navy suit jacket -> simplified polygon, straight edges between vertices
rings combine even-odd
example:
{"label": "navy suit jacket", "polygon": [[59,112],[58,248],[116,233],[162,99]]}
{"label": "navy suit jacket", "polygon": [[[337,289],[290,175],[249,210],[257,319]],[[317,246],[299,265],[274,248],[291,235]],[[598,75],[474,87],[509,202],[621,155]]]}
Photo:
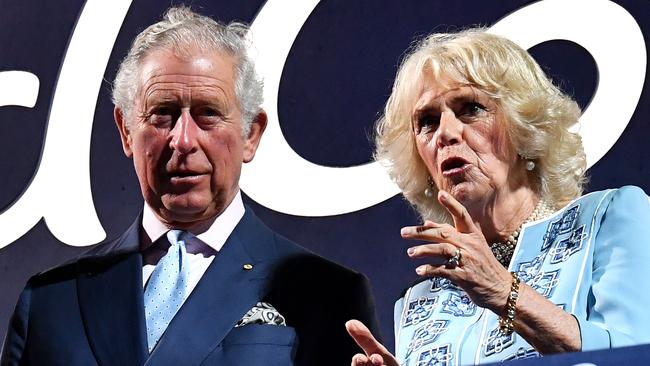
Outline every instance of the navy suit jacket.
{"label": "navy suit jacket", "polygon": [[[345,331],[344,322],[353,318],[360,319],[377,331],[373,302],[366,278],[362,275],[319,257],[271,231],[247,207],[245,214],[186,301],[171,322],[152,353],[148,355],[143,305],[142,259],[139,249],[141,230],[140,218],[119,238],[96,247],[72,262],[32,277],[21,294],[11,321],[3,349],[1,365],[290,365],[325,365],[332,366],[349,364],[352,355],[360,351]],[[263,325],[233,326],[259,301],[269,302],[286,318],[287,326]],[[243,268],[244,264],[252,264],[250,271]]]}

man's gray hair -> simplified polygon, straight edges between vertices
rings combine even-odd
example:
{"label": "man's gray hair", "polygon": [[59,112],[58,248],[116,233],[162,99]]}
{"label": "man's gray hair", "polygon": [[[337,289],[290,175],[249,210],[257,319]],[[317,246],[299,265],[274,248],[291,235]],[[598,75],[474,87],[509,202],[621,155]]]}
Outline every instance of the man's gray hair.
{"label": "man's gray hair", "polygon": [[161,21],[150,26],[140,33],[134,40],[126,56],[121,63],[113,84],[113,103],[121,109],[124,118],[128,118],[134,105],[140,84],[139,79],[140,66],[145,57],[153,51],[162,50],[169,50],[181,57],[190,57],[192,49],[196,47],[205,51],[222,51],[235,58],[236,75],[235,80],[235,92],[239,102],[242,115],[243,131],[244,135],[248,134],[253,119],[259,113],[263,99],[263,83],[261,79],[256,73],[253,61],[246,52],[249,42],[246,37],[249,28],[245,24],[234,22],[224,25],[210,18],[196,13],[186,6],[169,8]]}

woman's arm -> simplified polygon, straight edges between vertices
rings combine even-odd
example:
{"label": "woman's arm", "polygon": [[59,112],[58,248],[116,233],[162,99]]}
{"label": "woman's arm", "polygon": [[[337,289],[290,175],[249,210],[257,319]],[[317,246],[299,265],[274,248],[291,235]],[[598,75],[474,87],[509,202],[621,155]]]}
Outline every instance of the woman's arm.
{"label": "woman's arm", "polygon": [[639,187],[625,186],[613,192],[612,197],[602,217],[599,230],[596,234],[595,241],[591,290],[587,303],[587,318],[577,318],[580,328],[582,343],[582,350],[587,350],[627,346],[644,343],[650,343],[650,271],[650,202],[647,195]]}
{"label": "woman's arm", "polygon": [[[516,305],[515,332],[520,335],[541,354],[548,354],[564,352],[573,352],[581,350],[581,342],[580,329],[576,318],[569,314],[527,285],[522,283],[519,288],[519,298]],[[505,305],[500,309],[491,309],[501,317],[505,316]]]}

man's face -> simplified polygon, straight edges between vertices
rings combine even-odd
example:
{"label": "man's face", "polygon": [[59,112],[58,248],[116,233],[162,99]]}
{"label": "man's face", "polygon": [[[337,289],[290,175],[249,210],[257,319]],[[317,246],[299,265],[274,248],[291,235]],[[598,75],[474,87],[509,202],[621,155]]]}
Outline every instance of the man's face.
{"label": "man's face", "polygon": [[115,118],[120,132],[125,153],[128,157],[132,157],[144,199],[162,221],[174,227],[188,227],[209,221],[221,213],[237,193],[242,162],[252,161],[266,123],[265,113],[260,113],[254,121],[248,136],[242,137],[242,115],[235,91],[235,66],[233,57],[220,52],[193,52],[191,57],[182,59],[167,50],[153,51],[143,61],[140,68],[139,87],[134,106],[128,115],[123,115],[116,107]]}

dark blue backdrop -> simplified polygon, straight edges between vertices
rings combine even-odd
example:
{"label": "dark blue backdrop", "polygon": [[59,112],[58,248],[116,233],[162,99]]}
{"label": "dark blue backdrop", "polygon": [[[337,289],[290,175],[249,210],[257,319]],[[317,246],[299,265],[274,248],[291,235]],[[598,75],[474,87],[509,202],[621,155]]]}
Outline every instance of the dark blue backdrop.
{"label": "dark blue backdrop", "polygon": [[[285,65],[279,89],[278,112],[283,133],[291,147],[303,157],[315,163],[328,166],[351,166],[370,161],[372,152],[372,126],[389,93],[400,56],[415,37],[436,30],[454,29],[477,24],[488,26],[531,1],[464,1],[420,0],[405,1],[375,0],[323,0],[317,5],[295,40]],[[72,0],[53,2],[0,0],[0,71],[25,70],[39,76],[40,87],[35,108],[11,106],[0,107],[0,192],[0,206],[6,209],[18,200],[38,169],[52,99],[62,59],[84,1]],[[399,195],[359,212],[327,217],[301,217],[278,213],[246,198],[259,216],[272,228],[318,253],[365,273],[372,281],[385,342],[392,346],[392,303],[403,288],[415,279],[414,266],[404,255],[407,244],[399,236],[400,227],[418,222],[417,217]],[[97,213],[109,239],[119,235],[141,210],[142,200],[130,160],[124,158],[112,118],[109,81],[113,79],[119,62],[133,37],[147,25],[158,21],[169,1],[134,0],[113,48],[97,103],[92,132],[90,166],[93,199]],[[4,334],[7,322],[19,293],[28,277],[80,253],[84,248],[75,248],[58,241],[41,221],[21,238],[0,250],[0,333]],[[650,128],[646,125],[650,110],[650,92],[646,83],[635,113],[623,134],[608,154],[590,169],[591,181],[587,190],[595,190],[635,183],[650,193],[650,183],[646,177],[650,155],[647,145]],[[598,85],[598,69],[594,60],[585,49],[570,41],[549,41],[534,47],[531,52],[557,82],[584,107],[588,105]],[[222,21],[240,20],[251,23],[264,1],[245,1],[191,1],[193,7]],[[650,1],[617,1],[636,19],[646,39],[650,34]],[[587,8],[575,17],[588,17],[591,9]]]}

